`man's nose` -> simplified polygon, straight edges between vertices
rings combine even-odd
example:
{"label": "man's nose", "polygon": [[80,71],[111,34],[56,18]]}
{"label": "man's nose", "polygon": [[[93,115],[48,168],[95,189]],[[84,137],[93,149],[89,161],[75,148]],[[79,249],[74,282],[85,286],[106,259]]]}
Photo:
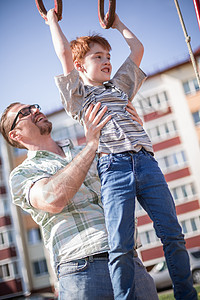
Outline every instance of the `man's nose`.
{"label": "man's nose", "polygon": [[32,107],[31,113],[34,114],[38,113],[40,111],[38,107],[34,107],[33,109]]}

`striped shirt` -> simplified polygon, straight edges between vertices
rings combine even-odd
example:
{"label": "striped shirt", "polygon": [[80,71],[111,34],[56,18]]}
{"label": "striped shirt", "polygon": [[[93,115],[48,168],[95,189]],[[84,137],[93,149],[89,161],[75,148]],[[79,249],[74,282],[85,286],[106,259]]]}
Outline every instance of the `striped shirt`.
{"label": "striped shirt", "polygon": [[72,260],[82,258],[91,255],[108,251],[108,246],[106,229],[104,221],[104,216],[100,198],[100,182],[97,173],[95,160],[90,169],[84,181],[79,190],[70,202],[60,213],[54,214],[39,210],[31,206],[29,199],[30,189],[35,182],[46,177],[50,177],[70,163],[75,156],[80,151],[80,147],[73,147],[69,140],[66,140],[58,143],[62,148],[66,156],[65,158],[51,152],[45,151],[29,151],[27,158],[24,162],[13,170],[10,175],[10,186],[14,204],[18,205],[24,210],[30,213],[35,222],[41,227],[44,243],[49,251],[52,264],[56,270],[58,265]]}
{"label": "striped shirt", "polygon": [[55,77],[56,84],[60,92],[62,102],[65,109],[71,116],[82,124],[83,122],[85,111],[91,103],[101,102],[102,107],[106,105],[108,108],[104,118],[109,114],[112,116],[111,120],[102,128],[99,143],[98,152],[113,153],[118,153],[126,151],[134,151],[138,152],[143,146],[148,151],[153,152],[151,141],[141,125],[137,122],[132,120],[130,113],[125,110],[129,99],[132,100],[143,82],[146,78],[146,75],[135,64],[132,60],[128,57],[124,63],[119,69],[113,78],[109,81],[101,86],[92,86],[84,85],[77,70],[73,69],[66,77],[62,75]]}

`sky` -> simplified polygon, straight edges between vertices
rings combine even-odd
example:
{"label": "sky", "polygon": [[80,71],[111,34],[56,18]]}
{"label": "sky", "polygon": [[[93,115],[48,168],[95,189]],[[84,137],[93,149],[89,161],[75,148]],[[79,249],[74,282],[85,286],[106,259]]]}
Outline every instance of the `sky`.
{"label": "sky", "polygon": [[[53,77],[62,73],[61,65],[54,51],[49,29],[40,15],[38,11],[34,0],[0,0],[0,88],[1,92],[0,107],[0,115],[10,103],[18,101],[27,104],[31,104],[38,103],[41,107],[43,112],[47,114],[59,109],[62,107],[58,90]],[[116,0],[116,12],[119,16],[122,22],[140,39],[144,46],[144,55],[140,67],[147,75],[163,69],[189,58],[189,54],[183,31],[180,23],[174,0]],[[63,10],[62,19],[59,23],[64,33],[69,41],[79,36],[86,35],[93,33],[99,33],[105,37],[110,43],[112,47],[111,56],[111,62],[113,66],[113,75],[129,54],[129,50],[127,45],[120,34],[116,29],[105,29],[101,28],[98,18],[98,0],[77,0],[75,1],[63,0]],[[188,34],[191,38],[191,46],[193,51],[200,47],[200,32],[194,7],[193,0],[178,0]],[[42,0],[47,10],[54,6],[54,0]],[[105,0],[105,11],[107,11],[108,1]]]}

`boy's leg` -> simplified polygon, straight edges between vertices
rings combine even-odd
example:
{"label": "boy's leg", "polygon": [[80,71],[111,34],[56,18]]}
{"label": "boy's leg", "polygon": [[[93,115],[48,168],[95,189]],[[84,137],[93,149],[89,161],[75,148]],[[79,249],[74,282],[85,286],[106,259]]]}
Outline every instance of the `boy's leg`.
{"label": "boy's leg", "polygon": [[110,250],[109,253],[109,266],[115,299],[119,300],[124,299],[136,299],[134,291],[135,290],[134,283],[134,265],[133,260],[134,234],[135,223],[134,222],[135,196],[135,188],[133,172],[132,159],[131,155],[128,153],[123,153],[119,154],[110,154],[101,158],[98,163],[98,169],[101,182],[101,193],[104,210],[106,226],[108,233],[108,238]]}
{"label": "boy's leg", "polygon": [[193,287],[192,277],[191,274],[188,254],[185,247],[185,243],[181,228],[178,222],[174,202],[164,177],[152,155],[144,150],[141,150],[140,152],[133,156],[134,169],[136,174],[137,182],[136,181],[137,191],[137,198],[140,203],[147,212],[153,221],[157,236],[161,239],[169,272],[173,281],[175,298],[181,300],[187,299],[190,300],[197,299],[196,291]]}

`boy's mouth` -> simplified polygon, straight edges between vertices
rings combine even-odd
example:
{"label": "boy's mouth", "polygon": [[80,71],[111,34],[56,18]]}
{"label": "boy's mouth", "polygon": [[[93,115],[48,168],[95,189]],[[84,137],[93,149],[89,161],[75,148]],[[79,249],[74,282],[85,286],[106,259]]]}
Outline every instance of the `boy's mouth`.
{"label": "boy's mouth", "polygon": [[110,71],[110,68],[106,67],[102,69],[102,72],[107,73],[111,72]]}

